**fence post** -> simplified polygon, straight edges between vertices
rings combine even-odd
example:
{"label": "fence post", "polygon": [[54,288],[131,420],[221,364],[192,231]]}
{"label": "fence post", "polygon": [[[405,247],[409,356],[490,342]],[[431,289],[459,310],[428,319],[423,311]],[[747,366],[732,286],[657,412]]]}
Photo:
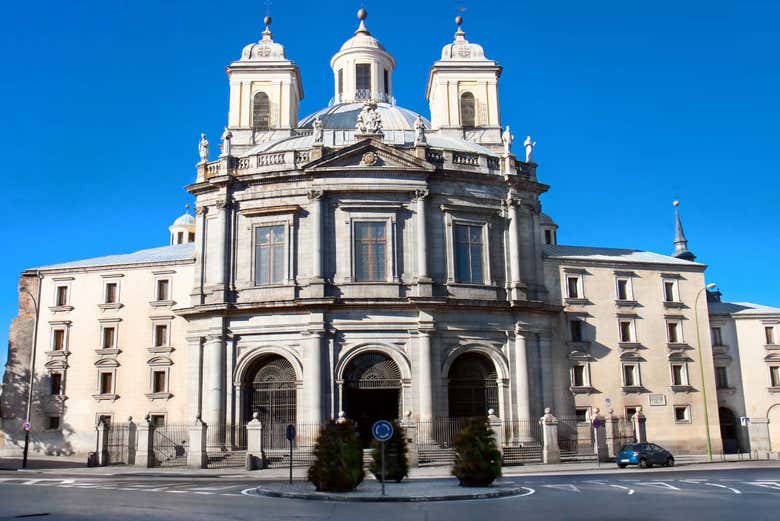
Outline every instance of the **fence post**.
{"label": "fence post", "polygon": [[192,468],[207,468],[208,459],[206,450],[207,434],[207,425],[198,416],[193,423],[189,427],[189,442],[190,444],[187,457],[188,466]]}
{"label": "fence post", "polygon": [[622,445],[618,422],[619,424],[619,418],[614,415],[613,409],[609,409],[606,417],[605,418],[605,429],[606,435],[607,453],[610,459],[616,458]]}
{"label": "fence post", "polygon": [[262,424],[258,417],[258,413],[255,412],[251,421],[249,421],[246,427],[247,431],[247,443],[246,466],[246,470],[259,470],[264,468],[264,457],[262,439]]}
{"label": "fence post", "polygon": [[495,415],[495,411],[492,408],[488,410],[488,420],[491,428],[494,434],[499,453],[500,451],[503,457],[503,433],[502,422],[501,418]]}
{"label": "fence post", "polygon": [[634,435],[637,443],[647,443],[646,426],[646,417],[642,411],[641,405],[637,410],[637,412],[632,416],[632,420],[634,431]]}
{"label": "fence post", "polygon": [[135,458],[135,465],[141,467],[153,467],[153,429],[149,422],[149,418],[148,417],[137,425],[137,444]]}
{"label": "fence post", "polygon": [[[595,445],[594,452],[597,456],[599,462],[605,462],[609,460],[609,456],[607,447],[605,423],[606,421],[604,416],[599,414],[599,409],[598,408],[594,409],[594,415],[592,419],[592,427],[594,431]],[[593,427],[593,425],[598,419],[598,427]]]}
{"label": "fence post", "polygon": [[97,441],[96,454],[98,459],[97,466],[105,466],[109,464],[108,441],[108,427],[102,418],[100,419],[97,426]]}
{"label": "fence post", "polygon": [[404,420],[401,425],[404,429],[407,442],[407,459],[409,467],[415,467],[419,466],[419,456],[417,438],[419,434],[418,426],[414,421],[408,420]]}
{"label": "fence post", "polygon": [[136,460],[137,444],[137,424],[133,421],[133,417],[129,415],[128,420],[128,436],[127,443],[128,447],[127,464],[130,465],[134,465]]}
{"label": "fence post", "polygon": [[551,414],[551,408],[545,408],[544,415],[540,420],[542,427],[543,451],[543,463],[548,464],[557,464],[561,462],[560,450],[558,440],[558,419]]}

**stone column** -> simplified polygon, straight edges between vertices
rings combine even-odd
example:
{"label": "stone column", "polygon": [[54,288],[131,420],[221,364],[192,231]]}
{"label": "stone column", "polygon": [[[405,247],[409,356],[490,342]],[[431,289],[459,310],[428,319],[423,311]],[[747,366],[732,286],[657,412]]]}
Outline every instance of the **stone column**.
{"label": "stone column", "polygon": [[611,408],[605,418],[605,432],[608,457],[612,459],[617,457],[621,447],[621,441],[618,423],[620,419],[614,415]]}
{"label": "stone column", "polygon": [[515,330],[515,364],[516,400],[518,427],[518,437],[519,441],[531,441],[530,428],[531,415],[530,411],[529,380],[527,350],[525,332],[518,325]]}
{"label": "stone column", "polygon": [[246,466],[246,470],[259,470],[264,468],[264,460],[262,438],[262,425],[258,417],[258,413],[254,412],[252,420],[247,423],[247,443]]}
{"label": "stone column", "polygon": [[322,423],[322,373],[321,367],[322,361],[322,341],[323,333],[320,331],[311,331],[307,348],[304,353],[304,367],[303,382],[308,410],[308,421],[314,424],[318,424]]}
{"label": "stone column", "polygon": [[225,344],[223,338],[217,334],[207,337],[204,347],[203,359],[204,399],[202,419],[211,430],[212,440],[221,442],[225,440],[216,438],[225,419],[225,412],[224,408],[225,400]]}
{"label": "stone column", "polygon": [[428,189],[424,190],[419,190],[415,191],[417,212],[416,220],[417,242],[416,240],[417,258],[417,272],[418,296],[432,296],[432,290],[431,279],[429,275],[428,262],[427,210],[427,204],[426,200],[429,194]]}
{"label": "stone column", "polygon": [[547,407],[554,403],[553,368],[553,360],[551,348],[552,343],[549,332],[543,332],[538,335],[541,368],[542,384],[542,406]]}
{"label": "stone column", "polygon": [[539,420],[542,426],[543,448],[543,462],[546,464],[558,464],[561,460],[558,439],[558,419],[552,415],[550,408],[546,408],[544,416]]}
{"label": "stone column", "polygon": [[598,427],[593,427],[594,443],[594,452],[597,456],[599,462],[604,462],[609,461],[609,457],[606,440],[605,417],[599,414],[599,408],[594,409],[594,415],[592,419],[592,423],[598,421]]}
{"label": "stone column", "polygon": [[213,268],[207,271],[214,277],[209,282],[220,295],[220,301],[225,288],[226,262],[226,233],[228,202],[224,200],[217,200],[216,205],[217,211],[209,230],[208,233],[212,234],[213,239],[214,251],[209,252],[207,256],[207,262],[214,263]]}
{"label": "stone column", "polygon": [[322,249],[323,239],[322,218],[323,194],[323,190],[310,190],[308,195],[310,200],[309,209],[309,218],[311,221],[311,258],[312,264],[311,268],[310,291],[310,297],[315,298],[322,298],[324,294],[323,263],[323,253]]}
{"label": "stone column", "polygon": [[419,378],[416,383],[419,393],[419,417],[422,422],[430,422],[433,418],[433,404],[431,380],[431,332],[422,330],[418,332],[418,350]]}
{"label": "stone column", "polygon": [[509,197],[507,201],[509,213],[509,239],[510,273],[510,290],[511,292],[510,299],[515,300],[525,299],[525,295],[521,295],[520,290],[520,286],[522,286],[522,279],[520,263],[519,228],[520,219],[519,206],[519,201]]}
{"label": "stone column", "polygon": [[140,422],[137,426],[137,441],[135,461],[134,464],[139,467],[152,467],[154,463],[153,442],[153,429],[147,419]]}
{"label": "stone column", "polygon": [[200,417],[202,413],[203,388],[202,381],[202,346],[200,337],[187,337],[187,348],[188,352],[187,357],[186,371],[187,411],[186,418],[191,418]]}
{"label": "stone column", "polygon": [[187,453],[187,463],[190,468],[207,468],[208,460],[206,449],[207,433],[207,425],[198,418],[189,426],[189,447]]}
{"label": "stone column", "polygon": [[637,410],[637,412],[632,416],[632,420],[634,429],[634,434],[637,443],[647,443],[646,426],[646,417],[642,411],[641,405]]}

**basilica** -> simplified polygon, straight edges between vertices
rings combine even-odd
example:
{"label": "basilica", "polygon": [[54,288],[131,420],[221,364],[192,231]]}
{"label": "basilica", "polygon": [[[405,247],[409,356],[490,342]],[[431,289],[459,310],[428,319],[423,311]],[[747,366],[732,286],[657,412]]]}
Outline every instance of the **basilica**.
{"label": "basilica", "polygon": [[[678,212],[673,255],[626,249],[558,245],[556,222],[542,211],[541,197],[549,190],[534,157],[534,140],[514,136],[499,106],[500,64],[467,37],[459,16],[453,40],[442,47],[424,86],[431,111],[425,116],[403,108],[393,96],[394,57],[367,28],[367,11],[359,10],[357,29],[331,57],[332,78],[312,78],[313,84],[332,84],[331,100],[322,109],[302,118],[303,76],[272,33],[270,17],[259,41],[247,45],[227,69],[230,91],[227,122],[217,148],[202,134],[194,176],[186,189],[194,198],[194,216],[187,212],[170,225],[168,246],[29,269],[20,277],[19,314],[11,326],[9,357],[3,385],[1,451],[19,450],[24,419],[31,421],[34,451],[77,455],[95,450],[95,424],[147,421],[154,426],[203,424],[222,450],[242,449],[246,424],[255,416],[271,434],[284,424],[317,425],[341,415],[356,421],[364,437],[376,419],[395,419],[418,425],[489,414],[501,424],[504,446],[532,446],[539,442],[538,421],[546,408],[577,425],[601,414],[627,419],[641,411],[647,418],[647,437],[674,451],[702,454],[708,437],[714,452],[731,445],[780,451],[780,412],[770,391],[780,389],[780,358],[774,336],[756,340],[762,354],[754,364],[768,377],[759,406],[751,408],[741,390],[739,338],[725,342],[738,310],[718,301],[718,338],[707,308],[717,295],[706,289],[705,268],[689,250]],[[780,322],[780,310],[763,307],[748,317],[765,336]],[[29,385],[33,385],[31,411],[25,416]]]}

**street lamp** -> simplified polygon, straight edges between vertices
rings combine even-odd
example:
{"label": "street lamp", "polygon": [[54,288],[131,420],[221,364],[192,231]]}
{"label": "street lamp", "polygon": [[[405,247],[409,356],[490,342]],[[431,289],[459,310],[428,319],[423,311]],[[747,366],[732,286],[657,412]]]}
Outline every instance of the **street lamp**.
{"label": "street lamp", "polygon": [[[28,390],[28,397],[26,410],[25,427],[31,422],[31,410],[32,406],[34,382],[37,339],[38,317],[39,310],[38,305],[38,301],[26,286],[20,286],[20,293],[26,293],[31,298],[34,307],[33,330],[31,352],[29,368],[30,367]],[[25,428],[25,439],[24,443],[22,469],[27,469],[27,464],[29,444],[29,436],[30,428]]]}
{"label": "street lamp", "polygon": [[708,461],[712,462],[712,449],[711,444],[709,420],[705,379],[704,368],[701,346],[700,329],[698,315],[698,300],[704,291],[716,288],[716,283],[710,283],[699,290],[696,297],[694,307],[696,328],[697,340],[697,347],[701,380],[702,393],[704,404],[704,414],[706,438],[706,445]]}

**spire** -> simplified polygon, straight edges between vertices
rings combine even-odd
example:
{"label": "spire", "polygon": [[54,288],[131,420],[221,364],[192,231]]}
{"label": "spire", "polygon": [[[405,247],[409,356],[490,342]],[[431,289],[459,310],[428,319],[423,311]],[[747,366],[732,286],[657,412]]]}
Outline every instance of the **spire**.
{"label": "spire", "polygon": [[364,8],[360,8],[357,13],[357,16],[360,21],[359,26],[355,33],[355,35],[359,34],[363,34],[370,35],[370,33],[367,29],[365,25],[365,20],[367,17],[367,10]]}
{"label": "spire", "polygon": [[694,261],[696,257],[693,253],[688,250],[687,243],[688,242],[686,236],[685,236],[678,209],[679,205],[679,201],[674,201],[675,213],[675,234],[674,245],[675,247],[673,256],[684,260]]}

